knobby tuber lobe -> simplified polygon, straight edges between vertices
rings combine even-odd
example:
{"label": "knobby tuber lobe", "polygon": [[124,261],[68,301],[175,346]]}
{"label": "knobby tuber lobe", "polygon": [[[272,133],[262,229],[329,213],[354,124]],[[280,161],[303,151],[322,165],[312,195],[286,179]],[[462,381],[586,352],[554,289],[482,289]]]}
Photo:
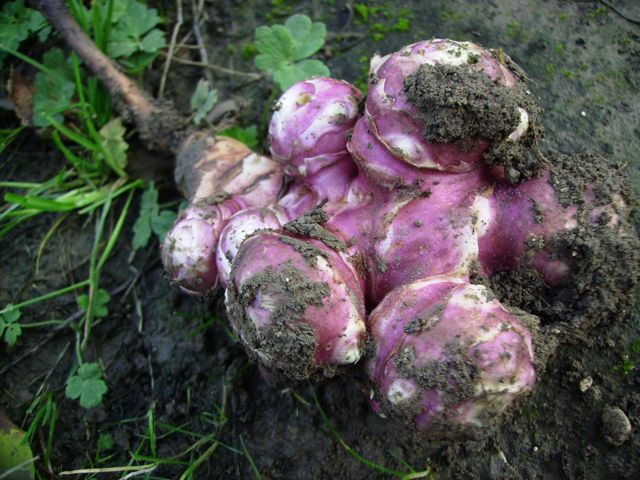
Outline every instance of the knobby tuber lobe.
{"label": "knobby tuber lobe", "polygon": [[360,358],[365,335],[365,311],[363,294],[353,269],[340,253],[315,240],[300,240],[293,235],[263,231],[249,238],[242,244],[234,261],[225,300],[231,323],[252,356],[276,375],[291,380],[303,380],[320,376],[333,376],[339,366],[356,363]]}
{"label": "knobby tuber lobe", "polygon": [[454,278],[436,276],[429,279],[407,284],[389,293],[370,315],[368,320],[373,352],[367,358],[366,371],[372,382],[372,402],[375,408],[402,419],[428,434],[441,437],[457,437],[491,425],[496,417],[517,397],[531,390],[535,381],[531,333],[483,286],[469,284]]}

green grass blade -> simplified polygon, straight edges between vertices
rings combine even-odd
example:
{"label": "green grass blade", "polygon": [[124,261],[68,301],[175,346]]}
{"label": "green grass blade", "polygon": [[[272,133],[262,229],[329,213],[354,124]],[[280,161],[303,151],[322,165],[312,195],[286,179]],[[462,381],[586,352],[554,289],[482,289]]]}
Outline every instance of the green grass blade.
{"label": "green grass blade", "polygon": [[408,474],[412,474],[412,472],[407,473],[394,470],[377,464],[367,459],[362,456],[345,442],[335,428],[333,424],[329,419],[321,405],[316,395],[315,390],[312,389],[312,394],[314,402],[326,426],[342,447],[352,456],[357,460],[373,470],[402,479]]}
{"label": "green grass blade", "polygon": [[45,212],[66,212],[76,208],[74,204],[61,201],[52,200],[44,198],[38,196],[28,195],[25,196],[11,193],[7,193],[3,196],[5,201],[18,204],[28,209],[33,209]]}

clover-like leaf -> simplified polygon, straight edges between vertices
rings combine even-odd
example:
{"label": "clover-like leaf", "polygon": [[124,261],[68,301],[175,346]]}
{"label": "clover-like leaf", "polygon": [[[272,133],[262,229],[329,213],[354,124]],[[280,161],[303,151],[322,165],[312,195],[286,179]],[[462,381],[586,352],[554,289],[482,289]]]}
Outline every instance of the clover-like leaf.
{"label": "clover-like leaf", "polygon": [[313,76],[330,75],[329,69],[319,60],[309,60],[308,57],[314,54],[324,45],[326,34],[326,28],[324,24],[317,22],[312,22],[310,18],[305,15],[294,15],[286,20],[284,25],[262,26],[256,29],[256,39],[255,46],[259,53],[255,59],[256,67],[272,75],[274,80],[283,90],[295,83]]}
{"label": "clover-like leaf", "polygon": [[151,63],[160,49],[166,46],[165,33],[155,27],[160,23],[160,18],[156,9],[150,8],[135,0],[118,0],[114,5],[114,15],[112,19],[113,24],[106,50],[110,56],[119,60],[131,70],[140,71]]}
{"label": "clover-like leaf", "polygon": [[148,53],[155,53],[166,46],[165,33],[158,29],[153,29],[143,37],[141,41],[139,46],[141,51]]}
{"label": "clover-like leaf", "polygon": [[12,304],[8,304],[5,308],[4,313],[0,313],[0,337],[3,337],[6,343],[10,346],[14,346],[22,332],[22,328],[18,322],[21,316],[21,312],[19,308],[15,308]]}
{"label": "clover-like leaf", "polygon": [[50,123],[47,117],[51,117],[58,121],[62,121],[62,112],[70,108],[75,90],[75,84],[72,71],[61,49],[55,48],[46,52],[43,56],[42,62],[49,70],[37,72],[34,84],[36,91],[33,96],[33,124],[37,127],[48,127]]}
{"label": "clover-like leaf", "polygon": [[177,215],[176,213],[168,210],[164,210],[158,214],[151,217],[151,226],[153,231],[158,237],[161,243],[163,241],[166,234],[170,230],[174,223],[176,219]]}
{"label": "clover-like leaf", "polygon": [[284,26],[288,29],[292,36],[294,41],[294,49],[293,60],[301,60],[307,58],[318,51],[324,45],[326,36],[326,28],[324,24],[319,22],[312,22],[308,16],[299,14],[290,17],[286,20]]}
{"label": "clover-like leaf", "polygon": [[[103,289],[98,289],[94,295],[92,307],[94,317],[106,317],[108,314],[108,309],[106,305],[108,304],[111,298],[109,292]],[[89,298],[87,294],[82,294],[77,297],[77,303],[80,309],[86,312],[89,307]]]}
{"label": "clover-like leaf", "polygon": [[73,400],[80,398],[80,405],[85,408],[92,408],[99,405],[102,401],[102,397],[108,390],[107,386],[102,377],[102,371],[97,363],[84,363],[78,368],[77,372],[68,379],[64,395]]}
{"label": "clover-like leaf", "polygon": [[293,60],[294,48],[294,41],[293,37],[289,31],[281,25],[275,25],[271,27],[261,26],[256,29],[256,47],[260,53],[255,57],[255,64],[259,69],[270,72]]}
{"label": "clover-like leaf", "polygon": [[331,74],[327,66],[321,61],[313,59],[309,59],[289,65],[287,65],[274,72],[273,77],[283,91],[285,90],[294,84],[300,81],[316,76],[327,76]]}
{"label": "clover-like leaf", "polygon": [[[13,50],[18,50],[20,43],[28,38],[31,33],[42,32],[39,34],[41,41],[50,32],[50,28],[42,14],[38,11],[30,8],[25,7],[23,0],[16,0],[5,4],[0,12],[0,45]],[[6,53],[0,50],[0,67],[2,66],[3,60]]]}
{"label": "clover-like leaf", "polygon": [[110,57],[114,58],[127,57],[133,54],[136,50],[136,44],[125,30],[115,30],[110,35],[107,50]]}
{"label": "clover-like leaf", "polygon": [[125,168],[127,164],[127,151],[129,147],[124,138],[126,131],[120,118],[117,117],[112,119],[100,129],[99,133],[102,138],[102,143],[107,160],[107,162],[115,172],[121,176],[125,175]]}
{"label": "clover-like leaf", "polygon": [[156,233],[161,242],[175,221],[176,213],[169,210],[160,211],[158,203],[158,192],[153,182],[150,182],[142,195],[139,215],[133,227],[134,235],[132,244],[134,251],[144,247],[148,244],[152,233]]}

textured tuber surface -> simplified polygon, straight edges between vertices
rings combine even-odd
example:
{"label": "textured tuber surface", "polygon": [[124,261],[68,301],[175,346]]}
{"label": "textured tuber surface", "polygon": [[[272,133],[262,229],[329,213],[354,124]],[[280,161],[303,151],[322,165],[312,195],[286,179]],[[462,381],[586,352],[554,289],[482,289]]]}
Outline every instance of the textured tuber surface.
{"label": "textured tuber surface", "polygon": [[376,412],[398,418],[432,438],[476,437],[497,424],[503,412],[533,389],[537,373],[560,342],[587,334],[594,325],[624,313],[640,275],[640,243],[630,221],[634,209],[623,168],[593,154],[541,154],[538,143],[542,136],[541,112],[526,84],[526,75],[507,55],[471,43],[436,39],[412,44],[392,54],[372,58],[367,99],[348,83],[328,78],[309,79],[292,86],[277,103],[268,132],[273,161],[238,146],[195,134],[182,150],[176,178],[191,202],[166,239],[162,255],[169,274],[188,292],[211,293],[219,283],[226,287],[225,302],[230,323],[265,375],[277,383],[318,380],[356,369]]}
{"label": "textured tuber surface", "polygon": [[[276,103],[269,128],[269,141],[273,158],[284,166],[289,174],[296,176],[309,176],[334,163],[345,159],[347,137],[356,119],[358,112],[358,103],[362,94],[354,87],[345,81],[321,77],[300,82],[294,85],[285,92]],[[351,162],[347,156],[346,161]]]}
{"label": "textured tuber surface", "polygon": [[252,356],[277,376],[292,380],[302,380],[322,376],[333,376],[339,366],[352,364],[360,360],[365,334],[365,314],[363,294],[353,271],[340,254],[317,240],[304,241],[283,232],[269,232],[263,231],[247,239],[242,245],[234,261],[226,297],[227,309],[231,323]]}
{"label": "textured tuber surface", "polygon": [[366,369],[373,386],[373,406],[416,426],[422,432],[441,437],[457,437],[472,434],[474,429],[484,429],[493,425],[498,415],[517,397],[531,390],[535,381],[531,333],[482,286],[469,284],[454,278],[434,277],[430,279],[404,285],[390,293],[369,316],[369,327],[374,351],[367,362]]}

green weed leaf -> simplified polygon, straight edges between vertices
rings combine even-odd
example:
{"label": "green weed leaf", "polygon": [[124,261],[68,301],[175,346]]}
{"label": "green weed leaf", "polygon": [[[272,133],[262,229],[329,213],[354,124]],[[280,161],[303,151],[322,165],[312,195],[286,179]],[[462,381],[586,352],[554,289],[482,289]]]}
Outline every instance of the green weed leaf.
{"label": "green weed leaf", "polygon": [[126,131],[122,123],[120,118],[114,118],[101,128],[99,132],[102,139],[102,143],[107,160],[107,162],[112,168],[117,173],[121,176],[125,175],[124,170],[127,164],[127,155],[128,145],[124,138]]}
{"label": "green weed leaf", "polygon": [[255,63],[257,67],[267,72],[270,72],[277,69],[282,65],[293,60],[294,48],[294,39],[290,32],[283,25],[275,25],[271,27],[263,26],[258,27],[255,32],[256,38],[256,47],[260,53],[255,57]]}
{"label": "green weed leaf", "polygon": [[161,49],[166,45],[165,34],[161,30],[155,29],[144,36],[140,43],[140,50],[141,50],[147,53],[155,53]]}
{"label": "green weed leaf", "polygon": [[0,314],[0,337],[3,337],[5,342],[10,346],[14,346],[16,343],[22,332],[22,328],[18,322],[21,316],[21,312],[18,308],[14,308],[12,304],[8,304],[4,313]]}
{"label": "green weed leaf", "polygon": [[153,182],[150,182],[142,195],[139,215],[133,227],[134,235],[132,244],[134,251],[147,246],[151,237],[154,232],[162,242],[166,234],[172,226],[176,218],[176,213],[168,210],[161,211],[158,202],[158,192]]}
{"label": "green weed leaf", "polygon": [[245,128],[233,127],[222,130],[218,132],[218,135],[233,138],[240,141],[246,145],[251,149],[255,149],[258,145],[257,134],[257,129],[255,125],[250,126]]}
{"label": "green weed leaf", "polygon": [[59,122],[63,122],[62,113],[70,107],[75,90],[75,85],[71,68],[69,64],[64,57],[62,50],[55,48],[46,52],[43,57],[42,62],[49,70],[37,72],[34,84],[36,91],[33,97],[33,124],[37,127],[49,127],[48,115]]}
{"label": "green weed leaf", "polygon": [[301,60],[307,58],[317,52],[324,45],[326,36],[326,28],[324,24],[319,22],[312,23],[309,17],[305,15],[294,15],[286,20],[284,25],[290,32],[294,41],[294,60]]}
{"label": "green weed leaf", "polygon": [[274,80],[285,90],[294,84],[305,79],[317,76],[326,76],[330,75],[330,71],[322,61],[311,59],[284,66],[273,73]]}
{"label": "green weed leaf", "polygon": [[97,363],[84,363],[79,368],[76,373],[68,379],[65,391],[66,396],[73,400],[80,398],[80,405],[85,408],[91,408],[97,406],[102,402],[102,398],[108,389],[106,384],[102,378],[102,371]]}
{"label": "green weed leaf", "polygon": [[[28,38],[30,34],[40,31],[39,37],[42,40],[47,38],[50,28],[41,13],[30,8],[25,7],[23,0],[17,0],[15,1],[6,3],[0,12],[0,45],[13,50],[18,50],[20,43]],[[6,55],[5,52],[0,51],[0,67],[2,67],[3,60]]]}
{"label": "green weed leaf", "polygon": [[284,90],[297,82],[314,76],[329,75],[329,70],[320,60],[308,60],[307,58],[317,52],[324,44],[326,36],[326,28],[324,24],[317,22],[312,22],[310,18],[304,15],[294,15],[286,20],[284,25],[262,26],[257,28],[255,33],[256,37],[255,46],[259,53],[255,59],[256,67],[272,75],[275,82]]}
{"label": "green weed leaf", "polygon": [[134,235],[132,242],[132,246],[134,251],[147,246],[151,237],[152,230],[151,225],[151,211],[146,211],[141,208],[140,214],[133,227]]}
{"label": "green weed leaf", "polygon": [[191,98],[191,109],[195,114],[193,121],[194,125],[199,125],[209,112],[211,111],[218,100],[218,90],[212,89],[208,81],[201,79],[198,83],[194,92]]}
{"label": "green weed leaf", "polygon": [[[107,306],[111,298],[107,290],[102,289],[98,289],[94,294],[93,305],[93,315],[96,317],[105,317],[109,314]],[[89,298],[87,294],[82,294],[77,297],[77,303],[80,309],[86,312],[89,306]]]}
{"label": "green weed leaf", "polygon": [[166,210],[161,212],[157,215],[151,217],[151,225],[153,232],[159,237],[160,243],[164,240],[165,235],[166,235],[173,225],[177,217],[177,213],[170,211]]}
{"label": "green weed leaf", "polygon": [[112,17],[112,28],[107,46],[107,52],[109,56],[120,60],[132,70],[138,71],[143,69],[151,63],[160,49],[166,46],[165,33],[155,28],[160,22],[157,10],[149,7],[135,0],[119,0],[114,3],[114,9]]}
{"label": "green weed leaf", "polygon": [[117,30],[112,32],[109,38],[108,51],[109,56],[114,58],[129,57],[136,51],[136,44],[126,31]]}
{"label": "green weed leaf", "polygon": [[[30,447],[28,437],[25,433],[17,427],[0,411],[0,477],[5,478],[19,480],[33,480],[35,476],[34,460],[33,453]],[[8,474],[11,469],[12,473]]]}

